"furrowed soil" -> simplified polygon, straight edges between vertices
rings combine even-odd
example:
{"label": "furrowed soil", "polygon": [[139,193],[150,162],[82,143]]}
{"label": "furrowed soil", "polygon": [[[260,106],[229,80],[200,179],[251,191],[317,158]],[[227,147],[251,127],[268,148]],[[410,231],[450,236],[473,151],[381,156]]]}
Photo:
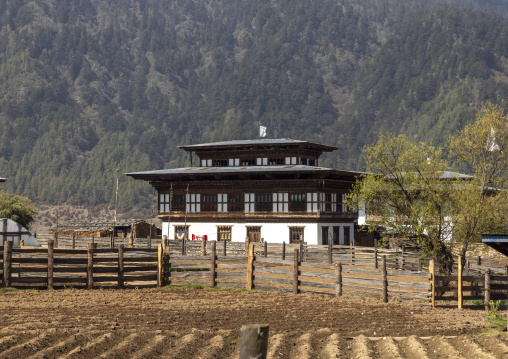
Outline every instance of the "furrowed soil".
{"label": "furrowed soil", "polygon": [[245,324],[269,324],[269,358],[496,358],[508,357],[508,339],[503,335],[479,335],[487,325],[483,310],[431,308],[416,304],[393,302],[386,304],[376,300],[337,298],[315,295],[296,295],[256,291],[164,288],[160,289],[113,290],[97,290],[11,291],[0,290],[0,358],[96,358],[238,358],[241,326]]}

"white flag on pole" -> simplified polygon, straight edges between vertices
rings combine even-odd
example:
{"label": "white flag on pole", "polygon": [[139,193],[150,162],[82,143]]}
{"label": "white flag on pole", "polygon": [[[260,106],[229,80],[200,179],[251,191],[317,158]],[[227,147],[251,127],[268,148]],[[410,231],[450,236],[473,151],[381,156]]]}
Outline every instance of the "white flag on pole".
{"label": "white flag on pole", "polygon": [[266,127],[264,126],[260,126],[259,132],[259,136],[262,137],[266,137]]}

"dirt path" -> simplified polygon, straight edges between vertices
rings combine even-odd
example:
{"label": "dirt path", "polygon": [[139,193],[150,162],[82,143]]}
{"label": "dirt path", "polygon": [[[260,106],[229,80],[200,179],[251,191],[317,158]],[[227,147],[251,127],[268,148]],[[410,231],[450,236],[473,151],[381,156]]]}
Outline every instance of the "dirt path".
{"label": "dirt path", "polygon": [[508,350],[508,342],[504,336],[477,336],[485,325],[483,311],[430,308],[417,305],[394,303],[384,304],[378,301],[306,295],[200,289],[145,290],[76,290],[0,292],[0,358],[32,357],[49,358],[65,357],[72,358],[98,357],[117,358],[123,357],[208,358],[233,358],[238,356],[239,334],[241,325],[251,323],[266,323],[270,325],[269,358],[325,358],[330,357],[389,358],[438,358],[437,353],[448,353],[443,357],[501,358]]}

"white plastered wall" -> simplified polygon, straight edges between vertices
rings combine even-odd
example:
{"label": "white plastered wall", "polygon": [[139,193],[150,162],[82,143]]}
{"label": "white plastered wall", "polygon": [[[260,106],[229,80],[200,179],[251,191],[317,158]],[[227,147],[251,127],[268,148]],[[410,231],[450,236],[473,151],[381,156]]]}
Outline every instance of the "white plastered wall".
{"label": "white plastered wall", "polygon": [[[344,243],[344,232],[343,227],[350,227],[350,243],[352,243],[354,238],[354,223],[239,223],[227,222],[218,224],[214,222],[203,222],[201,223],[186,223],[189,227],[189,234],[188,238],[191,239],[193,235],[207,235],[207,240],[217,240],[217,226],[232,226],[232,241],[236,242],[240,242],[245,240],[247,232],[247,227],[254,226],[261,226],[261,238],[270,243],[280,243],[284,242],[289,243],[289,239],[290,227],[304,227],[304,239],[307,244],[312,245],[322,244],[322,227],[327,225],[330,231],[332,231],[334,226],[340,226],[340,233],[339,237],[340,243]],[[175,226],[185,226],[184,222],[171,222],[168,227],[168,222],[162,222],[162,234],[167,236],[170,240],[174,239]],[[328,238],[331,238],[331,232]]]}

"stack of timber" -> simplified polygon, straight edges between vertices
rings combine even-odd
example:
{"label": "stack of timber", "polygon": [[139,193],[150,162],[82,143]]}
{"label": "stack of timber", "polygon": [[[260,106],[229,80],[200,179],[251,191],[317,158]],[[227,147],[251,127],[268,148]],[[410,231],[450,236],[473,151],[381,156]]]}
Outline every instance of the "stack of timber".
{"label": "stack of timber", "polygon": [[99,248],[115,248],[120,244],[124,245],[125,248],[132,246],[132,248],[157,248],[157,245],[162,243],[161,236],[134,237],[132,240],[128,237],[96,237],[88,235],[85,236],[75,233],[72,235],[60,235],[56,236],[52,235],[38,235],[37,238],[42,247],[47,247],[48,240],[55,240],[55,247],[58,248],[81,249],[87,249],[90,243],[94,243]]}

